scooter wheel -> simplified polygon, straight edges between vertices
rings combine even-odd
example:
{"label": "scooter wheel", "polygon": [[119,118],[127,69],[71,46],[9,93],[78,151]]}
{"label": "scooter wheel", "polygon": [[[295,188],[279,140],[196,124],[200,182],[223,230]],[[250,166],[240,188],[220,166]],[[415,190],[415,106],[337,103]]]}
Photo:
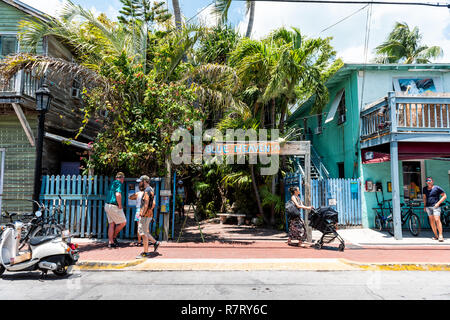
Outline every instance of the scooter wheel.
{"label": "scooter wheel", "polygon": [[52,271],[55,275],[61,277],[66,276],[68,272],[69,266],[64,266]]}
{"label": "scooter wheel", "polygon": [[2,265],[0,265],[0,276],[4,273],[5,269],[6,268]]}

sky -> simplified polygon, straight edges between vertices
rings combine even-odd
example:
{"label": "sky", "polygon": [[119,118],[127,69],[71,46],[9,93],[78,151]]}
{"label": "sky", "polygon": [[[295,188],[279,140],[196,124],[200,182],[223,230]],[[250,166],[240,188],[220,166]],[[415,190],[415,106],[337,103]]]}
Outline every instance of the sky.
{"label": "sky", "polygon": [[[266,35],[276,28],[285,27],[295,27],[300,29],[302,33],[308,37],[333,37],[331,43],[337,52],[337,56],[342,58],[347,63],[362,63],[366,62],[365,54],[366,28],[369,7],[363,8],[365,4],[336,4],[276,3],[268,2],[256,2],[255,17],[252,38],[258,39]],[[423,44],[430,46],[440,45],[444,52],[444,56],[433,61],[439,63],[450,63],[450,9],[420,6],[390,5],[372,5],[368,43],[367,58],[369,62],[374,56],[373,49],[385,40],[396,22],[406,22],[411,28],[418,27],[422,35]],[[179,0],[182,13],[186,20],[192,19],[198,19],[211,26],[216,23],[216,19],[211,13],[211,4],[215,0]],[[71,0],[75,3],[79,4],[97,14],[105,13],[112,19],[116,18],[121,7],[120,0]],[[229,22],[244,35],[248,21],[245,2],[241,1],[234,1],[230,8],[229,15]],[[64,0],[20,0],[50,15],[56,15]],[[441,4],[450,4],[450,0],[438,0]],[[171,1],[169,0],[168,7],[172,11]],[[417,2],[429,2],[425,0],[413,0]],[[395,0],[399,2],[406,0]]]}

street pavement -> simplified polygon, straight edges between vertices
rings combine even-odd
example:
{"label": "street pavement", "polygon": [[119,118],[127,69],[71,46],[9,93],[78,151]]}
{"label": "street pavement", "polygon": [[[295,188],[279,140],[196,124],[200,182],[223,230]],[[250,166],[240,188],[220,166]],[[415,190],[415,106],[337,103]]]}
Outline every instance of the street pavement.
{"label": "street pavement", "polygon": [[[273,300],[314,300],[389,300],[393,299],[406,300],[448,300],[450,296],[450,272],[440,272],[401,271],[397,272],[379,271],[362,272],[358,271],[337,271],[323,272],[301,271],[170,271],[151,272],[131,271],[123,272],[101,271],[76,271],[67,278],[57,278],[50,273],[45,281],[39,281],[39,273],[7,273],[0,280],[0,300],[22,299],[27,301],[44,300],[105,300],[109,299],[120,300],[170,300],[183,300],[186,307],[188,303],[195,306],[203,304],[194,300],[239,300],[246,304],[271,304]],[[137,309],[147,308],[150,313],[159,308],[158,304],[136,305]],[[164,312],[167,319],[184,318],[172,316],[174,305]],[[113,310],[121,310],[124,305],[119,302]],[[89,308],[89,313],[100,309],[104,316],[105,309]],[[294,312],[299,308],[294,306],[290,309]],[[84,310],[77,308],[80,315]],[[237,315],[237,319],[247,317]],[[356,309],[354,303],[351,308]]]}
{"label": "street pavement", "polygon": [[[120,248],[108,249],[105,241],[77,239],[80,246],[80,257],[78,268],[84,270],[187,270],[340,270],[450,270],[450,239],[441,243],[431,239],[431,231],[424,230],[419,237],[413,237],[404,232],[404,239],[396,240],[385,232],[380,232],[369,229],[343,229],[338,231],[345,241],[346,247],[343,253],[337,250],[338,242],[329,243],[320,250],[311,245],[306,248],[287,246],[285,237],[280,236],[280,232],[265,237],[261,236],[255,240],[251,235],[242,233],[231,237],[228,229],[227,237],[208,239],[209,233],[205,234],[206,242],[193,241],[179,242],[174,241],[162,242],[157,252],[145,259],[135,259],[143,247],[133,247],[130,242],[122,242]],[[319,240],[321,233],[313,230],[313,241]],[[223,230],[224,226],[219,226],[214,227]],[[225,226],[229,228],[237,228],[237,226]]]}

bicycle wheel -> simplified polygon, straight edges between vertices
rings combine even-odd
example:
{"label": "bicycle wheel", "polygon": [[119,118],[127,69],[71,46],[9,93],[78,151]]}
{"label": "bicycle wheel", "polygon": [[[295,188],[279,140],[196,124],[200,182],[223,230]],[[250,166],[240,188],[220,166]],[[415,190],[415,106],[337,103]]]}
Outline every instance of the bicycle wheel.
{"label": "bicycle wheel", "polygon": [[388,233],[392,236],[394,236],[394,226],[393,219],[389,219],[386,221],[387,229]]}
{"label": "bicycle wheel", "polygon": [[377,215],[375,218],[375,229],[381,231],[382,229],[382,223],[380,217]]}
{"label": "bicycle wheel", "polygon": [[44,227],[40,226],[33,231],[30,237],[31,238],[39,236],[59,235],[60,234],[62,233],[63,229],[61,226],[57,225],[50,225],[52,226]]}
{"label": "bicycle wheel", "polygon": [[420,232],[421,228],[420,221],[417,215],[413,213],[412,213],[409,218],[409,229],[412,235],[414,236],[418,236]]}

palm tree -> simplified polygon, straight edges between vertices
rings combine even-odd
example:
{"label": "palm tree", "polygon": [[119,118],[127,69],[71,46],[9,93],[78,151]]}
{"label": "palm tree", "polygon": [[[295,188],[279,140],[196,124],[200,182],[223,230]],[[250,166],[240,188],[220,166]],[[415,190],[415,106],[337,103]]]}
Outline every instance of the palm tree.
{"label": "palm tree", "polygon": [[172,0],[173,10],[174,10],[175,22],[177,30],[180,30],[182,26],[181,17],[181,11],[179,3],[179,0]]}
{"label": "palm tree", "polygon": [[443,55],[443,50],[438,46],[429,47],[421,44],[422,35],[419,33],[419,29],[415,27],[411,30],[405,22],[401,23],[396,21],[394,28],[389,35],[386,41],[374,49],[377,55],[375,62],[382,63],[406,63],[404,64],[421,63],[425,64],[432,62],[429,60],[433,58],[435,59]]}
{"label": "palm tree", "polygon": [[[215,4],[213,11],[214,13],[220,17],[220,21],[221,23],[225,23],[227,21],[228,17],[228,11],[230,6],[232,2],[232,0],[218,0]],[[255,9],[255,3],[254,1],[246,0],[247,8],[246,14],[249,15],[249,20],[245,37],[249,38],[251,35],[254,21]]]}

